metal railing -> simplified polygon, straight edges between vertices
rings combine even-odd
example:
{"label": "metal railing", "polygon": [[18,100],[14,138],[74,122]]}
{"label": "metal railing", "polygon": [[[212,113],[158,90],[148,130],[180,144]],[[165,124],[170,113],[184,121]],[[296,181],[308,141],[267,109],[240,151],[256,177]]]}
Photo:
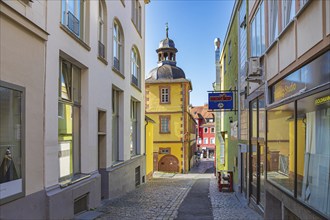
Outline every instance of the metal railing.
{"label": "metal railing", "polygon": [[69,10],[68,15],[68,23],[67,25],[70,30],[75,34],[78,36],[80,36],[80,22]]}

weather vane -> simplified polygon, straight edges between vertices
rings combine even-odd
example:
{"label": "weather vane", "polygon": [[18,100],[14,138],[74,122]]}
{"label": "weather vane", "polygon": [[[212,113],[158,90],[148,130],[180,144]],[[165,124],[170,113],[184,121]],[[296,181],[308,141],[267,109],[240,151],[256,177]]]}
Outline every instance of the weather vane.
{"label": "weather vane", "polygon": [[168,27],[168,23],[166,22],[165,26],[166,24],[166,38],[168,38],[168,32],[169,28]]}

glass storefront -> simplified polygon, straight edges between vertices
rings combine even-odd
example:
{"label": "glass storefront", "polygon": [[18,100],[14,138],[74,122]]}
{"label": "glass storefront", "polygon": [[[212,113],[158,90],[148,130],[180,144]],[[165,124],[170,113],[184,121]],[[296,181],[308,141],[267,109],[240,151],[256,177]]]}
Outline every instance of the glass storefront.
{"label": "glass storefront", "polygon": [[0,205],[4,199],[7,201],[9,197],[13,197],[22,193],[23,193],[23,157],[22,153],[23,147],[23,134],[22,129],[24,126],[23,122],[24,100],[23,89],[13,85],[2,82],[0,82]]}
{"label": "glass storefront", "polygon": [[330,218],[330,51],[328,51],[313,61],[294,72],[270,88],[271,94],[271,101],[275,107],[269,107],[267,111],[267,180],[271,183],[290,194],[299,201],[327,218]]}

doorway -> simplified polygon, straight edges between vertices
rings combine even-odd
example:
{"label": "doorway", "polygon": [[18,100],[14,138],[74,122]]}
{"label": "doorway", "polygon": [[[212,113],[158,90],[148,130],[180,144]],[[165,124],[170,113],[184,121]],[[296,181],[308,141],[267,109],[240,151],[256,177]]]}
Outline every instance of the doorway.
{"label": "doorway", "polygon": [[250,179],[249,183],[250,185],[250,197],[259,205],[263,208],[265,207],[265,191],[264,184],[266,171],[265,168],[265,156],[266,158],[265,149],[265,113],[265,101],[264,96],[260,96],[250,102],[250,132],[249,145],[250,161],[249,159],[250,173],[249,171]]}

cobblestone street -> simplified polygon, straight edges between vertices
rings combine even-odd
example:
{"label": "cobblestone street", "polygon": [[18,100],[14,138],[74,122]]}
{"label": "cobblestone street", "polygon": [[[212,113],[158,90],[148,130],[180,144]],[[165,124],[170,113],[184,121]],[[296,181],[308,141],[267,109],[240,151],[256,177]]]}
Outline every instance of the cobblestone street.
{"label": "cobblestone street", "polygon": [[114,199],[103,201],[102,206],[95,210],[83,214],[77,217],[77,219],[158,219],[176,219],[178,216],[178,211],[182,203],[192,187],[197,180],[206,178],[210,180],[209,189],[209,196],[212,206],[213,219],[263,219],[259,215],[242,202],[235,193],[218,192],[216,179],[213,173],[212,165],[213,161],[202,161],[199,167],[194,167],[189,174],[173,174],[157,172],[154,176],[154,179],[121,197]]}

